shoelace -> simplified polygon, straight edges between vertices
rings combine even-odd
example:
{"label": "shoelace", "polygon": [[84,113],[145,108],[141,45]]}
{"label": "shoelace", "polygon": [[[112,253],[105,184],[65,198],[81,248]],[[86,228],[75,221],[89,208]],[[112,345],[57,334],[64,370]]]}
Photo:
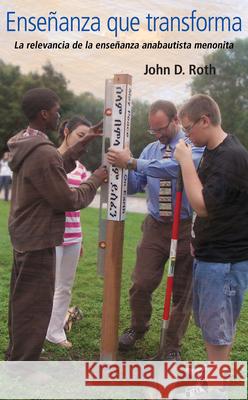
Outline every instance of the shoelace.
{"label": "shoelace", "polygon": [[135,336],[136,335],[136,331],[132,328],[127,328],[129,329],[126,329],[124,333],[126,333],[130,335],[131,336]]}
{"label": "shoelace", "polygon": [[180,354],[180,353],[175,351],[172,351],[168,353],[167,357],[170,358],[176,358],[181,355]]}

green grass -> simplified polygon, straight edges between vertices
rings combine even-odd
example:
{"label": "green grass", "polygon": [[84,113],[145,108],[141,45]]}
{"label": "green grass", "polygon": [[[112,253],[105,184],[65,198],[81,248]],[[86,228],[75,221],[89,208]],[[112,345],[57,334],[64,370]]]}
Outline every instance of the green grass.
{"label": "green grass", "polygon": [[[85,234],[85,253],[79,264],[73,291],[72,304],[80,307],[84,314],[84,318],[73,326],[72,330],[68,337],[73,343],[73,349],[68,351],[51,344],[45,343],[46,356],[48,360],[88,360],[99,359],[103,280],[96,273],[98,223],[98,210],[88,208],[82,211],[83,230]],[[0,360],[4,359],[4,351],[7,345],[8,338],[7,331],[7,316],[9,283],[12,258],[12,252],[7,231],[7,221],[10,204],[0,201],[0,241],[1,245],[0,270],[1,315],[0,326]],[[128,293],[131,283],[130,276],[134,265],[136,245],[141,235],[140,226],[144,216],[140,214],[129,213],[127,217],[125,228],[125,236],[120,315],[120,332],[129,325],[130,315]],[[131,360],[146,359],[154,355],[158,348],[164,292],[165,277],[163,282],[153,296],[153,313],[150,330],[144,340],[140,341],[132,352],[125,354],[119,354],[119,359],[126,359]],[[204,360],[206,356],[200,331],[194,325],[192,320],[183,343],[182,356],[184,360]],[[248,324],[248,297],[246,296],[237,330],[236,340],[232,353],[232,360],[248,360],[247,338]]]}

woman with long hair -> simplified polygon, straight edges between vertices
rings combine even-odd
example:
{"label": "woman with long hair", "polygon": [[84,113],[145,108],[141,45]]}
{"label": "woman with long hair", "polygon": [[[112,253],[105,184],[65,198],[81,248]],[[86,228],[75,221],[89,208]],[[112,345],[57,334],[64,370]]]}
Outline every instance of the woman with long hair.
{"label": "woman with long hair", "polygon": [[[72,343],[67,340],[66,334],[64,328],[64,324],[71,298],[71,291],[74,281],[77,266],[82,248],[82,233],[80,219],[80,211],[65,212],[65,229],[63,243],[56,247],[56,269],[55,290],[52,313],[46,337],[48,341],[68,349],[72,347]],[[86,118],[75,116],[70,119],[62,123],[59,129],[60,139],[61,143],[58,151],[62,154],[70,147],[83,137],[89,132],[91,124]],[[70,187],[78,187],[83,181],[87,179],[87,172],[84,166],[77,160],[75,169],[67,175],[68,179],[68,183]]]}

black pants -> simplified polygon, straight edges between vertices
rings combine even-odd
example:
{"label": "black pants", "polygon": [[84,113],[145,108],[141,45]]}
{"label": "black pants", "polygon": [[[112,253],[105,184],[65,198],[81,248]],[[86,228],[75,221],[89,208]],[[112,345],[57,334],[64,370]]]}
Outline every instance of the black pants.
{"label": "black pants", "polygon": [[[131,326],[137,331],[143,332],[147,330],[149,326],[149,322],[152,312],[152,294],[159,285],[162,279],[165,264],[169,257],[171,237],[172,223],[160,223],[148,214],[142,226],[143,236],[137,248],[137,257],[135,266],[132,277],[133,285],[130,290],[130,303],[132,314]],[[174,274],[173,301],[166,341],[166,351],[176,350],[180,350],[181,342],[187,328],[191,312],[192,304],[192,268],[193,260],[190,254],[190,240],[191,220],[180,221],[180,228],[175,269]]]}
{"label": "black pants", "polygon": [[40,250],[21,253],[13,250],[13,264],[10,288],[9,309],[9,345],[6,354],[6,359],[10,361],[35,361],[39,360],[45,338],[51,315],[53,303],[55,276],[55,269],[56,257],[55,248],[49,248]]}

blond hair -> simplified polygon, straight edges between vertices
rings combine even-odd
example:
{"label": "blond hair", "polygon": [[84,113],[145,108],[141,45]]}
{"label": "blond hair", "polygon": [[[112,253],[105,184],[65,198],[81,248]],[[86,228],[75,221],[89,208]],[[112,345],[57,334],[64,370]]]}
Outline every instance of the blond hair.
{"label": "blond hair", "polygon": [[204,115],[208,116],[212,124],[212,125],[216,126],[221,124],[221,115],[220,110],[218,105],[213,98],[207,95],[202,94],[198,94],[191,97],[181,108],[179,112],[179,118],[181,119],[186,116],[192,121],[196,121]]}

